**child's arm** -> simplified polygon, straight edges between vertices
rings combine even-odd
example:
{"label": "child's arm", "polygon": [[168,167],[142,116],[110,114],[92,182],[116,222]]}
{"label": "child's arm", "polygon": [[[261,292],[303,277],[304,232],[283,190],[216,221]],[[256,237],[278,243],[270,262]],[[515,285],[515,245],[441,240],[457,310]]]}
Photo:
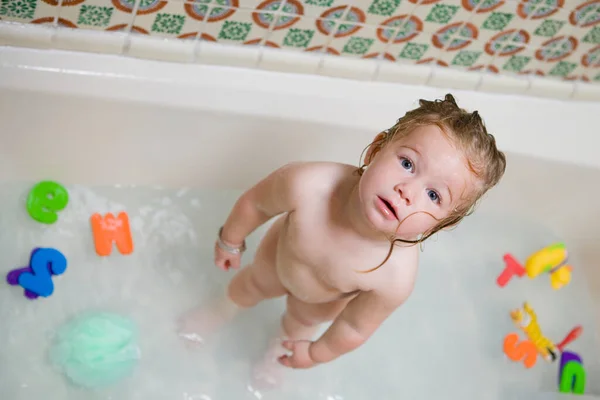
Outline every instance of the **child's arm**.
{"label": "child's arm", "polygon": [[222,240],[235,246],[242,243],[250,233],[276,215],[286,212],[293,211],[297,204],[302,203],[302,198],[309,190],[301,190],[302,184],[306,185],[307,178],[316,168],[313,163],[290,163],[274,171],[243,194],[236,202],[223,227],[222,234]]}
{"label": "child's arm", "polygon": [[362,292],[348,304],[325,333],[316,342],[300,341],[293,342],[287,341],[282,345],[295,354],[280,358],[281,363],[292,368],[309,368],[316,364],[328,362],[359,347],[378,329],[385,319],[407,299],[412,290],[412,281],[400,287],[396,286],[394,293],[372,291]]}

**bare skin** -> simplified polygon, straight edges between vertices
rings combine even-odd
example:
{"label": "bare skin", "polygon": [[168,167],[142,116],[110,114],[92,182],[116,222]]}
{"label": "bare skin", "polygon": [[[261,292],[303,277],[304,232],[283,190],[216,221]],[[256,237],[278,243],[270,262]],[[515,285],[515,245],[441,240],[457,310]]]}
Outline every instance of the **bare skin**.
{"label": "bare skin", "polygon": [[[378,328],[411,294],[416,279],[419,247],[412,245],[396,246],[389,260],[380,268],[368,273],[363,272],[377,266],[385,259],[390,247],[389,236],[411,239],[436,224],[436,218],[443,218],[455,207],[459,198],[473,183],[469,172],[457,151],[438,128],[432,126],[419,128],[419,135],[411,135],[401,143],[391,145],[375,154],[371,150],[367,155],[370,169],[361,176],[356,173],[356,167],[337,163],[301,163],[289,164],[275,171],[253,187],[238,199],[223,228],[222,240],[231,246],[237,246],[256,228],[272,218],[278,217],[262,240],[252,263],[236,273],[228,287],[227,299],[212,307],[195,309],[184,318],[180,332],[186,338],[202,337],[235,314],[238,309],[249,308],[266,299],[287,296],[287,307],[282,319],[283,348],[272,345],[265,360],[258,367],[258,374],[269,375],[276,364],[271,361],[276,357],[280,364],[293,368],[308,368],[331,361],[363,344]],[[225,270],[239,268],[241,256],[225,252],[215,245],[215,264]],[[334,321],[320,338],[312,340],[319,324]]]}

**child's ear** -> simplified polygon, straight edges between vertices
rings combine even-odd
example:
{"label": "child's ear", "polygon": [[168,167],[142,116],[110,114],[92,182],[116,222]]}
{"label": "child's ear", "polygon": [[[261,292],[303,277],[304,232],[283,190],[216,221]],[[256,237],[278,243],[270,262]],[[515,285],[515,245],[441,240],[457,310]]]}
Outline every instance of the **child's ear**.
{"label": "child's ear", "polygon": [[373,141],[369,146],[367,152],[365,156],[365,165],[369,165],[372,161],[372,160],[380,149],[382,148],[384,137],[385,139],[386,133],[387,132],[382,132],[375,136],[375,137]]}

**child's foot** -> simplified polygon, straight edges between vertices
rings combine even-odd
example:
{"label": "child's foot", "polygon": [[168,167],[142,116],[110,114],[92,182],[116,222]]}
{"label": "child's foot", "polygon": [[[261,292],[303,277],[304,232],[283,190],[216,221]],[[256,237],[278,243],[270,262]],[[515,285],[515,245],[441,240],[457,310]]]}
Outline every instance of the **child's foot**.
{"label": "child's foot", "polygon": [[281,356],[290,353],[280,343],[285,339],[280,337],[272,340],[271,341],[267,350],[260,360],[253,365],[252,372],[252,385],[254,389],[263,390],[273,389],[280,386],[283,381],[283,376],[285,372],[285,367],[279,363],[278,358]]}
{"label": "child's foot", "polygon": [[178,322],[178,335],[186,341],[186,345],[190,347],[197,347],[203,344],[209,336],[234,317],[238,310],[238,306],[227,297],[216,302],[211,305],[198,307],[183,315]]}

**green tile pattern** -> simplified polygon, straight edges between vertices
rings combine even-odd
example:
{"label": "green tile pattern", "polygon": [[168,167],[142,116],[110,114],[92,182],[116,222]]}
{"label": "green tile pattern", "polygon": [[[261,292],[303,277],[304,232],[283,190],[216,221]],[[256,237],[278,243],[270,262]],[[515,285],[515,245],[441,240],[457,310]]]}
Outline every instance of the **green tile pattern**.
{"label": "green tile pattern", "polygon": [[441,0],[437,1],[405,0],[265,0],[139,0],[136,7],[136,0],[0,0],[0,19],[25,23],[54,23],[73,28],[103,30],[124,30],[131,27],[133,33],[192,40],[206,40],[243,45],[265,45],[290,51],[321,51],[341,57],[366,58],[380,57],[381,62],[420,63],[481,73],[516,74],[534,74],[550,79],[582,80],[600,85],[600,0]]}

